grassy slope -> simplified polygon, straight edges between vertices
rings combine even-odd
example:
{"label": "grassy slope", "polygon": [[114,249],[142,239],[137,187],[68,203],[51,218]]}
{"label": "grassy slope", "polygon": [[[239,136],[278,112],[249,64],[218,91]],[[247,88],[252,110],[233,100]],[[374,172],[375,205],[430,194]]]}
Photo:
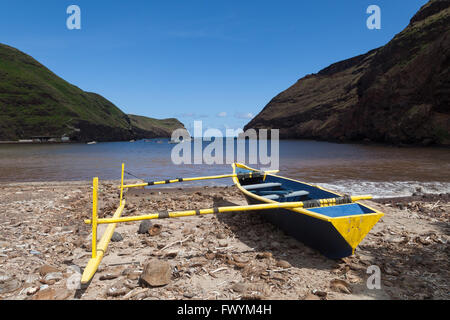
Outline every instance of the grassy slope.
{"label": "grassy slope", "polygon": [[172,131],[179,128],[184,128],[184,126],[181,122],[174,118],[162,119],[161,120],[142,116],[128,114],[132,125],[145,130],[151,130],[155,128],[159,128],[159,129]]}
{"label": "grassy slope", "polygon": [[[81,140],[122,140],[135,138],[130,118],[112,103],[98,94],[86,92],[58,77],[44,66],[31,57],[16,49],[0,43],[0,140],[13,140],[40,135],[60,136],[66,134]],[[160,128],[168,128],[178,120],[158,120],[139,117],[142,129],[147,130],[161,132]]]}
{"label": "grassy slope", "polygon": [[0,106],[2,110],[0,138],[5,139],[23,138],[32,135],[53,135],[70,134],[73,128],[77,126],[79,120],[108,127],[113,127],[128,130],[129,124],[126,115],[119,109],[101,96],[83,91],[60,78],[31,57],[11,47],[0,44]]}
{"label": "grassy slope", "polygon": [[184,126],[181,122],[174,118],[164,119],[160,119],[162,120],[142,116],[134,115],[129,114],[128,116],[134,131],[136,132],[138,138],[168,137],[170,137],[173,131],[180,128],[184,128]]}

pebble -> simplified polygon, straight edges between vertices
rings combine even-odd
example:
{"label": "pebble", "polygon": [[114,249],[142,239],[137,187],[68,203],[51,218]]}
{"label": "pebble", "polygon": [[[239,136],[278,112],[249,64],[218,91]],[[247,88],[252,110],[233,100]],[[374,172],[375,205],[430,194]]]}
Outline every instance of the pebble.
{"label": "pebble", "polygon": [[32,300],[54,300],[55,294],[56,293],[54,289],[52,288],[45,288],[40,290],[33,296]]}
{"label": "pebble", "polygon": [[139,226],[138,233],[139,234],[146,234],[149,230],[152,225],[152,222],[149,220],[144,220],[142,221],[141,222]]}
{"label": "pebble", "polygon": [[174,258],[179,254],[179,250],[173,249],[172,250],[168,250],[165,254],[164,256],[170,258]]}
{"label": "pebble", "polygon": [[230,288],[234,291],[238,293],[243,293],[247,291],[247,286],[243,283],[236,283]]}
{"label": "pebble", "polygon": [[29,284],[30,284],[34,283],[39,280],[39,276],[36,274],[30,274],[26,276],[24,280],[24,283]]}
{"label": "pebble", "polygon": [[185,228],[182,230],[182,234],[184,235],[191,234],[194,232],[192,228]]}
{"label": "pebble", "polygon": [[162,231],[162,226],[158,224],[155,224],[149,228],[148,233],[150,236],[154,236],[159,235]]}
{"label": "pebble", "polygon": [[117,232],[114,232],[112,238],[111,236],[111,241],[115,242],[119,242],[123,240],[123,238],[121,234]]}
{"label": "pebble", "polygon": [[321,291],[314,289],[312,292],[314,295],[325,298],[327,296],[327,292],[323,291]]}
{"label": "pebble", "polygon": [[321,300],[319,296],[315,295],[310,293],[303,297],[303,300]]}
{"label": "pebble", "polygon": [[71,296],[71,292],[64,288],[55,288],[57,289],[51,288],[47,288],[45,289],[40,289],[34,296],[33,294],[32,300],[64,300]]}
{"label": "pebble", "polygon": [[126,281],[125,279],[124,286],[127,287],[127,288],[132,290],[134,289],[138,287],[139,287],[139,285],[137,281],[132,281],[134,280],[127,279]]}
{"label": "pebble", "polygon": [[46,265],[42,265],[39,269],[39,274],[43,277],[44,277],[49,273],[60,272],[60,270],[57,270],[59,269],[50,265],[44,264]]}
{"label": "pebble", "polygon": [[256,256],[257,259],[269,259],[273,257],[271,256],[273,256],[271,252],[261,252],[263,253],[258,253]]}
{"label": "pebble", "polygon": [[170,264],[165,261],[163,261],[156,259],[151,259],[144,265],[144,269],[140,277],[140,282],[144,284],[149,286],[154,287],[164,286],[170,283],[171,279],[171,273],[172,275]]}
{"label": "pebble", "polygon": [[234,261],[241,264],[245,264],[249,262],[249,259],[245,257],[239,256],[235,254],[232,255]]}
{"label": "pebble", "polygon": [[48,273],[44,278],[45,281],[54,281],[56,282],[62,279],[63,279],[63,274],[60,272],[50,272],[52,273]]}
{"label": "pebble", "polygon": [[25,292],[28,295],[32,295],[39,291],[39,287],[28,287]]}
{"label": "pebble", "polygon": [[347,294],[351,294],[352,292],[350,286],[346,281],[338,279],[335,279],[331,281],[330,286],[333,291]]}
{"label": "pebble", "polygon": [[5,293],[12,292],[20,288],[21,287],[21,283],[20,281],[16,279],[6,275],[2,275],[1,277],[0,275],[0,294]]}
{"label": "pebble", "polygon": [[279,260],[276,265],[277,267],[284,268],[288,268],[292,267],[290,263],[284,260]]}
{"label": "pebble", "polygon": [[146,298],[147,296],[147,292],[140,292],[142,293],[138,293],[135,297],[136,300],[142,300]]}
{"label": "pebble", "polygon": [[219,247],[227,247],[228,245],[228,241],[224,239],[220,239],[218,243]]}
{"label": "pebble", "polygon": [[124,282],[121,280],[122,281],[118,281],[113,284],[106,289],[106,295],[112,297],[116,297],[125,295],[130,290],[124,286]]}
{"label": "pebble", "polygon": [[127,277],[127,279],[132,280],[138,280],[141,274],[141,272],[136,271],[132,271],[134,272],[131,272],[126,275]]}
{"label": "pebble", "polygon": [[99,280],[103,280],[102,281],[106,280],[110,280],[115,279],[119,277],[119,274],[115,273],[108,273],[101,275],[99,278]]}

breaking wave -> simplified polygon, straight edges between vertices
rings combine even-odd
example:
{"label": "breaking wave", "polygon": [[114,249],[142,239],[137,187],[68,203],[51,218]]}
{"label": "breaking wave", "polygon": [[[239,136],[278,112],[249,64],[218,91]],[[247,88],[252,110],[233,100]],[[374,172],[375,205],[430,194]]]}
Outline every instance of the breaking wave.
{"label": "breaking wave", "polygon": [[428,194],[433,194],[450,193],[450,182],[429,182],[407,181],[375,182],[369,181],[342,180],[330,183],[316,183],[325,188],[342,193],[354,195],[370,194],[375,198],[389,198],[410,196],[417,192]]}

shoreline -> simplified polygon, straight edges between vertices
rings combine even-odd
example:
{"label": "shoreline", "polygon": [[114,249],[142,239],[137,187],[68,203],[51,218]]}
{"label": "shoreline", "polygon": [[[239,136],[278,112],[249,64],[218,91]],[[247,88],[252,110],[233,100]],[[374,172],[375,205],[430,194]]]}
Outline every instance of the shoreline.
{"label": "shoreline", "polygon": [[[371,201],[383,204],[405,201],[421,201],[428,202],[437,201],[442,198],[446,201],[450,201],[450,193],[446,192],[440,193],[434,193],[416,192],[408,196],[395,196],[389,197],[383,196],[379,197],[375,196]],[[21,181],[17,182],[9,181],[0,181],[0,187],[17,186],[27,185],[28,186],[65,186],[69,185],[74,186],[85,186],[87,185],[92,186],[92,179],[87,180],[66,180],[44,181]],[[187,185],[181,183],[155,187],[150,186],[147,190],[158,190],[156,191],[175,189],[191,190],[205,188],[226,188],[233,187],[232,183],[226,186],[222,185]],[[101,184],[108,184],[120,186],[120,180],[116,179],[99,180]],[[124,179],[124,184],[135,184],[142,183],[142,180],[134,179]],[[321,186],[321,183],[317,184]]]}
{"label": "shoreline", "polygon": [[[218,299],[231,300],[264,299],[350,300],[359,299],[449,299],[450,262],[448,258],[450,195],[443,195],[437,204],[434,197],[412,197],[363,202],[386,214],[361,243],[353,256],[338,260],[331,260],[290,237],[264,220],[259,213],[230,213],[150,221],[152,232],[138,233],[140,222],[118,224],[116,230],[119,235],[119,241],[111,243],[97,273],[87,288],[77,289],[67,285],[85,266],[90,257],[90,226],[84,224],[83,220],[91,217],[92,203],[91,181],[0,184],[0,263],[3,267],[0,274],[5,281],[0,283],[0,299],[121,299],[125,300],[186,299]],[[180,188],[181,184],[172,188],[131,189],[124,194],[127,203],[124,216],[146,214],[157,211],[207,208],[217,206],[246,204],[245,199],[235,187],[200,187]],[[100,181],[99,217],[110,217],[118,206],[119,196],[117,180]],[[147,287],[140,282],[144,267],[151,260],[162,265],[169,264],[172,271],[166,285],[159,287]],[[381,290],[369,290],[366,286],[369,265],[378,265],[382,273]],[[336,279],[345,286],[335,287]],[[100,236],[103,229],[99,227]]]}
{"label": "shoreline", "polygon": [[7,141],[0,141],[0,145],[43,145],[62,144],[69,144],[67,145],[73,144],[88,144],[91,142],[95,142],[95,144],[103,143],[120,142],[130,142],[130,143],[134,142],[147,140],[162,139],[170,139],[170,137],[159,137],[157,138],[151,138],[141,139],[133,141],[129,140],[122,140],[100,141],[96,140],[86,141],[55,141],[49,142],[51,141],[43,142],[33,142]]}
{"label": "shoreline", "polygon": [[[404,149],[413,148],[440,149],[450,149],[450,144],[423,144],[419,143],[403,144],[385,143],[373,141],[358,140],[354,140],[342,141],[338,139],[336,140],[330,139],[330,140],[299,138],[298,139],[292,138],[281,138],[278,140],[289,141],[310,141],[330,143],[339,144],[351,145],[372,146],[376,146],[398,148],[406,148]],[[0,141],[0,145],[38,145],[61,144],[86,144],[94,140],[97,144],[99,143],[118,142],[132,142],[129,140],[113,140],[101,141],[93,139],[88,141],[57,141],[35,142],[27,141],[23,142],[17,141]],[[151,138],[134,139],[136,140],[134,142],[146,140],[161,139],[169,139],[172,137],[155,137]],[[192,138],[192,142],[195,139],[200,139],[198,138]],[[236,136],[234,139],[238,139]]]}
{"label": "shoreline", "polygon": [[17,141],[0,141],[0,145],[5,145],[14,144],[12,145],[20,144],[25,145],[32,144],[37,145],[42,144],[40,145],[57,144],[68,144],[81,143],[83,142],[65,141],[55,141],[41,142],[23,141],[25,142]]}

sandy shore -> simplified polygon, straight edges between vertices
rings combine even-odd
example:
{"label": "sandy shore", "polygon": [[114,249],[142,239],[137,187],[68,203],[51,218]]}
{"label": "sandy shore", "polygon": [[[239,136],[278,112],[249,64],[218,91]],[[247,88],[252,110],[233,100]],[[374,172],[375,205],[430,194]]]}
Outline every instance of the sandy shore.
{"label": "sandy shore", "polygon": [[[328,259],[286,235],[262,219],[259,213],[234,213],[152,221],[149,232],[138,233],[140,222],[121,224],[116,228],[118,241],[111,243],[97,273],[87,287],[77,288],[80,272],[90,258],[90,228],[82,222],[91,215],[91,182],[40,183],[0,184],[0,299],[330,299],[450,299],[449,225],[450,195],[419,195],[407,198],[366,201],[386,214],[359,246],[354,256],[336,261]],[[223,205],[247,204],[235,187],[203,187],[205,188],[131,190],[126,193],[127,207],[124,215],[134,215],[166,210],[204,208]],[[118,204],[118,192],[114,182],[102,182],[100,186],[100,217],[111,216]],[[150,287],[141,279],[144,267],[150,261],[161,269],[168,266],[170,273],[156,275],[164,286]],[[369,276],[366,268],[376,264],[381,270],[381,289],[368,289],[366,283]]]}

